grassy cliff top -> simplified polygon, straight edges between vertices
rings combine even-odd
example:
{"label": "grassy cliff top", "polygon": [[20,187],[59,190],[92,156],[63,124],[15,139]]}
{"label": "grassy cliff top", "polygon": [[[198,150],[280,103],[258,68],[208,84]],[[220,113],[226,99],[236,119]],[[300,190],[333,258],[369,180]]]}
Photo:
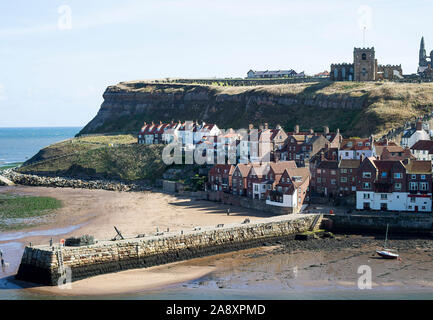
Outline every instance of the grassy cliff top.
{"label": "grassy cliff top", "polygon": [[433,88],[433,83],[407,83],[385,82],[336,82],[328,81],[288,84],[269,85],[247,86],[208,85],[200,84],[164,83],[156,83],[152,81],[141,80],[122,82],[112,87],[129,92],[147,92],[151,93],[160,90],[167,92],[179,92],[188,87],[202,87],[207,89],[216,91],[217,94],[229,94],[259,93],[277,95],[286,95],[313,94],[333,95],[337,94],[346,95],[353,97],[359,97],[369,93],[370,97],[401,99],[411,99],[415,95],[421,95],[421,98],[428,98],[432,100]]}

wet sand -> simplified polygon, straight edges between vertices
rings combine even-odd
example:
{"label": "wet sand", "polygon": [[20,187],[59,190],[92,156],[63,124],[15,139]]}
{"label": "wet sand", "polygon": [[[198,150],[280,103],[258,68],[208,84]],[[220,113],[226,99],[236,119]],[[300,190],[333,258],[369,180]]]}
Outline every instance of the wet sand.
{"label": "wet sand", "polygon": [[[172,231],[189,230],[197,226],[213,226],[221,223],[225,224],[244,221],[247,217],[252,221],[265,217],[260,212],[206,201],[198,201],[187,198],[179,198],[168,194],[149,192],[118,192],[99,190],[15,186],[11,187],[0,187],[0,193],[53,197],[62,201],[64,206],[52,214],[42,217],[42,224],[18,231],[0,233],[0,247],[3,251],[5,259],[10,264],[5,272],[0,272],[0,278],[16,274],[24,247],[30,242],[35,245],[48,243],[51,236],[55,243],[63,238],[88,234],[93,235],[95,239],[104,240],[113,238],[116,234],[113,225],[120,229],[125,238],[135,237],[139,234],[154,234],[158,228],[161,232],[168,228]],[[93,291],[97,294],[119,293],[139,291],[190,280],[201,277],[215,269],[213,267],[203,266],[183,266],[175,266],[167,265],[141,270],[130,270],[116,274],[104,275],[80,281],[74,283],[74,291],[68,294],[86,295]],[[58,291],[40,287],[31,290],[41,290],[58,294],[67,290]],[[230,208],[230,215],[227,217],[227,208]]]}

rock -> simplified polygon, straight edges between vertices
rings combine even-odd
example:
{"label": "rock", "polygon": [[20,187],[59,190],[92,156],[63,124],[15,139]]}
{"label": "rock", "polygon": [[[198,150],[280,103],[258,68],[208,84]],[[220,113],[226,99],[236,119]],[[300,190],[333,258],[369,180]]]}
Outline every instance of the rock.
{"label": "rock", "polygon": [[63,177],[49,177],[19,173],[10,169],[3,172],[4,177],[16,184],[35,186],[58,187],[83,188],[84,189],[100,189],[112,191],[122,191],[126,192],[131,191],[142,191],[152,189],[148,186],[133,184],[126,184],[122,182],[103,180],[91,180],[75,179]]}

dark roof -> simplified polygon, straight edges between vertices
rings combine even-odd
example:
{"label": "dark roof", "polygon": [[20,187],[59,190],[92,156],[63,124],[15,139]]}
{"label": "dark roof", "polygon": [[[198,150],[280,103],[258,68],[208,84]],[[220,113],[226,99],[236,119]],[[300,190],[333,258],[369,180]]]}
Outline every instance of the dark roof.
{"label": "dark roof", "polygon": [[433,153],[433,141],[429,140],[418,140],[411,148],[411,149],[416,150],[427,150],[430,152],[428,153]]}
{"label": "dark roof", "polygon": [[322,169],[338,169],[338,161],[326,160],[321,162],[320,162],[317,168]]}

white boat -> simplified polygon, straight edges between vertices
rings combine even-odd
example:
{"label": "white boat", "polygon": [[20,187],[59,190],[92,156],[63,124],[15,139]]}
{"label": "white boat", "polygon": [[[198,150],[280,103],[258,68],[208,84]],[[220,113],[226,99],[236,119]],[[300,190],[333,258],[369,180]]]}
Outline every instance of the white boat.
{"label": "white boat", "polygon": [[397,253],[393,252],[394,250],[386,248],[387,242],[388,229],[388,225],[387,223],[386,235],[384,247],[382,250],[377,250],[376,253],[380,256],[386,259],[395,259],[399,258],[399,255]]}
{"label": "white boat", "polygon": [[388,249],[383,249],[385,250],[377,250],[376,253],[380,256],[387,259],[396,259],[400,256],[396,253],[392,252]]}

